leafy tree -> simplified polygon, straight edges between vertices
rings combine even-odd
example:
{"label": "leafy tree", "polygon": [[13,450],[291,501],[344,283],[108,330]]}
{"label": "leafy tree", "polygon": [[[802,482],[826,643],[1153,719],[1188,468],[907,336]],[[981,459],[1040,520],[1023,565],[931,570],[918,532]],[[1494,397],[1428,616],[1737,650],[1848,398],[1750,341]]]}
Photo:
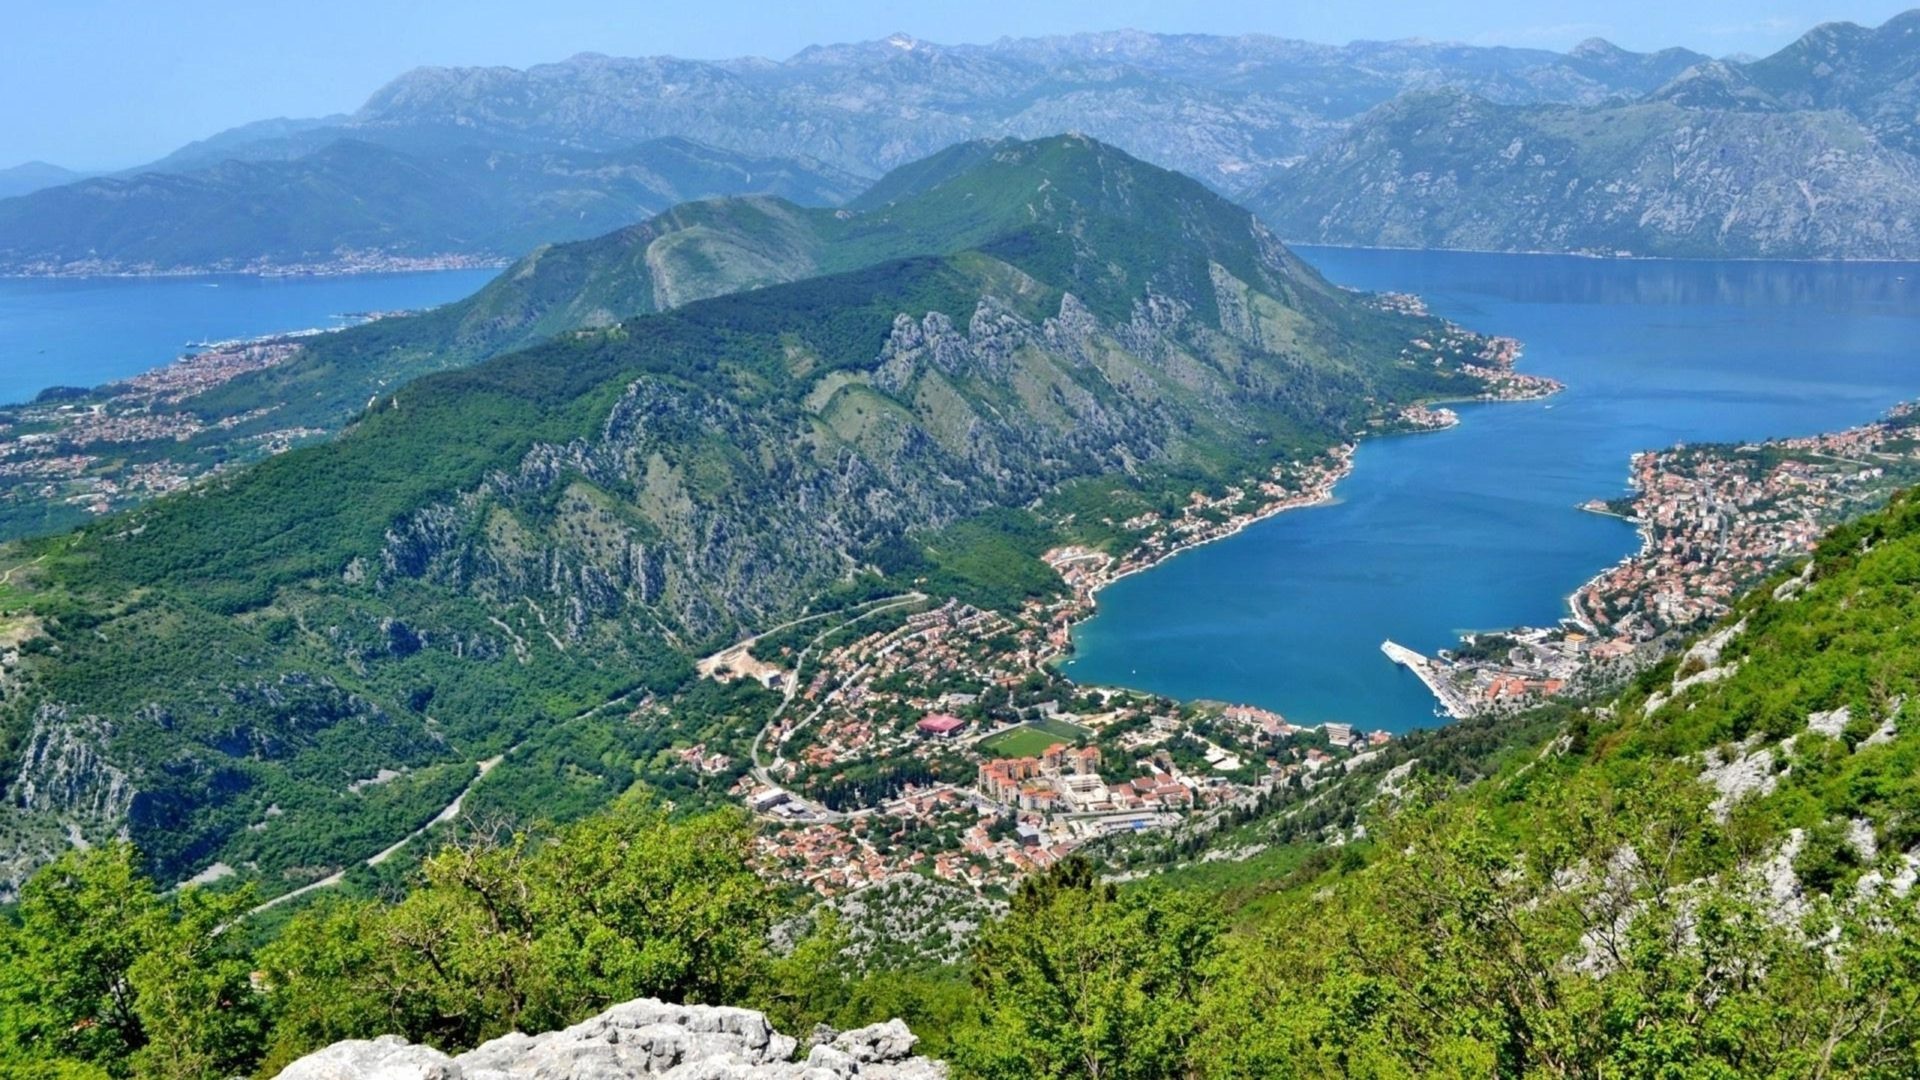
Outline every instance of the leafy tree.
{"label": "leafy tree", "polygon": [[256,1056],[261,1032],[259,1001],[249,985],[245,951],[228,929],[252,899],[249,889],[218,896],[193,887],[164,898],[138,870],[138,857],[130,844],[117,843],[65,854],[26,883],[14,921],[0,929],[0,1061],[49,1074],[184,1078],[226,1074],[244,1068]]}
{"label": "leafy tree", "polygon": [[258,1056],[265,1032],[264,1002],[252,983],[250,957],[232,930],[254,900],[251,888],[220,894],[190,887],[181,891],[168,918],[129,969],[128,979],[134,990],[135,1012],[148,1042],[131,1059],[137,1077],[189,1080],[242,1073]]}
{"label": "leafy tree", "polygon": [[1123,894],[1095,879],[1091,865],[1076,857],[1022,886],[1006,919],[982,929],[973,957],[977,1015],[958,1035],[954,1061],[964,1075],[985,1078],[1089,1078],[1128,1080],[1182,1075],[1207,977],[1207,960],[1222,929],[1217,914],[1206,900],[1194,895],[1148,890]]}
{"label": "leafy tree", "polygon": [[548,836],[523,833],[449,846],[427,861],[413,890],[394,906],[348,903],[302,915],[262,954],[278,1023],[270,1059],[281,1062],[336,1039],[392,1032],[445,1048],[467,1047],[511,1030],[543,1031],[565,1026],[642,995],[687,1002],[733,1003],[758,993],[768,962],[765,940],[775,904],[769,889],[747,865],[751,831],[743,817],[727,811],[672,823],[661,810],[628,804]]}

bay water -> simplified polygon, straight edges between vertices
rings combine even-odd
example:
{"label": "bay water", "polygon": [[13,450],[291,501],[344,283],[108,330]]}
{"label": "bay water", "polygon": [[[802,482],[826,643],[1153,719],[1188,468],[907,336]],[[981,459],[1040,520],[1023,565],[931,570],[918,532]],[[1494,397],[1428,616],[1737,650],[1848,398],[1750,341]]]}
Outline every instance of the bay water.
{"label": "bay water", "polygon": [[[1300,248],[1333,281],[1361,289],[1418,292],[1436,313],[1483,332],[1512,335],[1526,343],[1520,369],[1561,378],[1569,389],[1543,402],[1462,405],[1462,425],[1445,432],[1367,440],[1331,504],[1281,515],[1103,590],[1099,614],[1079,627],[1066,672],[1084,682],[1127,685],[1179,697],[1242,701],[1276,709],[1303,724],[1335,720],[1398,731],[1435,722],[1432,701],[1417,681],[1378,651],[1387,637],[1428,653],[1451,645],[1463,631],[1550,623],[1564,613],[1564,596],[1637,545],[1629,525],[1575,509],[1582,500],[1623,494],[1629,455],[1681,441],[1742,440],[1827,431],[1866,421],[1920,392],[1920,265],[1595,260],[1567,257]],[[170,278],[0,279],[0,403],[27,400],[50,385],[90,386],[126,377],[174,359],[186,343],[332,326],[348,313],[430,307],[472,294],[493,270],[276,278],[229,275]]]}
{"label": "bay water", "polygon": [[498,272],[484,269],[397,273],[272,277],[220,275],[170,277],[0,278],[0,403],[23,403],[50,386],[92,387],[134,375],[177,359],[190,341],[221,340],[344,325],[343,315],[431,307],[470,295]]}
{"label": "bay water", "polygon": [[1815,433],[1870,421],[1901,400],[1920,397],[1920,265],[1595,260],[1571,257],[1303,248],[1301,254],[1337,284],[1421,294],[1434,312],[1480,331],[1517,337],[1526,344],[1519,370],[1562,379],[1568,389],[1544,401],[1462,405],[1460,425],[1447,431],[1367,440],[1331,504],[1283,514],[1114,584],[1099,595],[1099,613],[1078,627],[1066,673],[1083,682],[1131,686],[1184,699],[1204,698],[1262,705],[1302,723],[1337,721],[1396,731],[1438,723],[1426,689],[1378,649],[1386,638],[1428,653],[1454,644],[1463,631],[1550,624],[1565,614],[1565,596],[1638,545],[1625,522],[1575,509],[1582,501],[1624,494],[1630,454],[1683,441],[1736,441]]}

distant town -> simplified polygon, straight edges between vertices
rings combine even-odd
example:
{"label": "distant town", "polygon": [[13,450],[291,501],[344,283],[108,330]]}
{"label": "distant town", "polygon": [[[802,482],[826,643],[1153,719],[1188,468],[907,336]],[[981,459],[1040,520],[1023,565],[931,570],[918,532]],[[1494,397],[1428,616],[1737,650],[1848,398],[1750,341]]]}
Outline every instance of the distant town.
{"label": "distant town", "polygon": [[[312,329],[250,339],[200,343],[173,363],[94,390],[55,390],[23,405],[0,407],[0,512],[29,520],[76,514],[82,518],[122,510],[150,498],[187,487],[209,475],[313,441],[329,433],[299,424],[282,428],[253,424],[270,416],[267,409],[210,418],[185,405],[190,400],[239,377],[286,363],[297,355],[306,339],[332,331]],[[396,312],[373,312],[344,317],[353,325],[401,314]]]}
{"label": "distant town", "polygon": [[[1005,616],[956,603],[876,605],[815,639],[723,653],[708,669],[717,678],[753,677],[786,692],[791,703],[756,741],[757,760],[733,793],[769,823],[760,852],[769,872],[832,897],[920,873],[990,891],[1104,837],[1160,829],[1256,802],[1278,786],[1311,786],[1366,760],[1393,735],[1337,723],[1305,726],[1253,705],[1171,700],[1124,689],[1081,687],[1053,672],[1049,661],[1071,650],[1072,624],[1090,615],[1102,586],[1276,513],[1326,500],[1352,467],[1353,443],[1212,497],[1197,493],[1173,516],[1146,514],[1122,524],[1137,538],[1123,555],[1066,545],[1044,555],[1069,588],[1063,596]],[[1408,667],[1434,692],[1440,713],[1455,718],[1526,707],[1556,695],[1617,679],[1663,653],[1669,643],[1722,615],[1738,590],[1806,552],[1830,524],[1871,507],[1920,477],[1920,411],[1905,405],[1878,422],[1838,433],[1740,445],[1685,446],[1633,456],[1631,496],[1582,506],[1639,526],[1643,548],[1574,592],[1562,624],[1472,635],[1436,658],[1384,641],[1386,659]],[[1526,399],[1556,392],[1557,382],[1512,371],[1519,343],[1489,338],[1482,373],[1488,399]],[[1388,411],[1368,425],[1375,433],[1438,430],[1459,422],[1452,409],[1416,405]],[[1412,352],[1461,344],[1420,341]],[[1385,301],[1419,311],[1411,297]]]}
{"label": "distant town", "polygon": [[390,252],[342,250],[327,258],[292,262],[266,259],[226,260],[201,264],[164,266],[113,259],[32,260],[0,266],[0,277],[186,277],[217,274],[241,274],[265,277],[325,277],[375,273],[391,273],[498,268],[511,261],[497,255],[471,254],[403,255]]}

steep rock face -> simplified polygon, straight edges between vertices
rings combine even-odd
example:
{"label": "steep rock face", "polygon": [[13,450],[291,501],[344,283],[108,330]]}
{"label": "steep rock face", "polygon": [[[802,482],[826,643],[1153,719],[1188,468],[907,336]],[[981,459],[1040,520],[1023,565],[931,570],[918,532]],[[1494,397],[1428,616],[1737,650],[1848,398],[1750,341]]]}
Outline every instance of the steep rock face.
{"label": "steep rock face", "polygon": [[106,761],[105,750],[113,734],[110,725],[97,716],[73,717],[65,707],[50,703],[42,705],[35,713],[32,730],[15,776],[8,788],[13,806],[22,811],[55,815],[68,820],[94,821],[112,818],[127,811],[136,793],[125,772]]}
{"label": "steep rock face", "polygon": [[834,1035],[824,1032],[796,1062],[797,1040],[774,1030],[764,1015],[749,1010],[706,1006],[675,1006],[644,998],[618,1006],[571,1028],[541,1035],[510,1034],[455,1057],[390,1036],[376,1040],[341,1042],[296,1061],[279,1074],[279,1080],[540,1080],[570,1077],[623,1080],[658,1077],[686,1080],[834,1080],[857,1077],[873,1080],[945,1080],[945,1065],[911,1055],[917,1039],[899,1019]]}
{"label": "steep rock face", "polygon": [[[1691,108],[1667,100],[1598,109],[1505,107],[1459,94],[1412,95],[1373,112],[1344,136],[1254,196],[1255,204],[1285,237],[1298,241],[1388,246],[1682,256],[1892,258],[1920,256],[1920,160],[1883,145],[1855,119],[1839,111],[1766,111],[1739,100],[1735,107]],[[1703,73],[1670,91],[1675,101],[1708,100],[1720,105],[1754,89],[1743,83]]]}
{"label": "steep rock face", "polygon": [[1287,389],[1286,370],[1243,364],[1238,354],[1260,336],[1259,299],[1223,285],[1235,298],[1234,336],[1204,328],[1185,304],[1161,296],[1140,304],[1124,324],[1106,325],[1069,292],[1055,315],[1036,322],[1020,315],[1011,301],[984,295],[964,327],[941,312],[899,316],[870,370],[834,371],[816,380],[798,410],[760,411],[665,380],[646,378],[629,384],[592,439],[534,446],[514,470],[495,473],[471,491],[416,512],[387,533],[378,584],[390,589],[411,578],[465,591],[498,610],[530,601],[546,613],[538,628],[569,646],[613,642],[636,620],[688,642],[711,642],[786,610],[850,569],[864,546],[911,528],[936,528],[993,504],[1024,504],[1069,476],[1109,473],[1176,456],[1199,436],[1229,433],[1244,424],[1247,403],[1273,400]]}

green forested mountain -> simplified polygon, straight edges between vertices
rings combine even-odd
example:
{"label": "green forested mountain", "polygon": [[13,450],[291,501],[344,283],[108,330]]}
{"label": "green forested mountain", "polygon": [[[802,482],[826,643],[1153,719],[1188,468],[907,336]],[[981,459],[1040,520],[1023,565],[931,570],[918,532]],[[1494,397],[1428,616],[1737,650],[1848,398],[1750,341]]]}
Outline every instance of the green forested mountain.
{"label": "green forested mountain", "polygon": [[[540,247],[511,266],[473,297],[421,314],[384,320],[315,339],[292,361],[233,381],[175,406],[213,420],[247,417],[202,439],[224,443],[259,431],[298,425],[335,429],[363,411],[372,398],[422,374],[458,367],[574,331],[603,329],[630,317],[734,292],[866,267],[888,260],[963,252],[1007,233],[1027,210],[1026,173],[1060,164],[1036,164],[1015,140],[961,144],[891,174],[848,210],[811,207],[768,195],[684,203],[643,222],[592,239]],[[1088,242],[1136,256],[1152,257],[1134,233],[1144,214],[1140,207],[1063,200],[1051,205],[1038,204],[1062,229],[1101,231]],[[1182,197],[1204,197],[1194,188]]]}
{"label": "green forested mountain", "polygon": [[[1068,530],[1088,536],[1158,500],[1224,484],[1346,437],[1391,403],[1478,389],[1453,354],[1406,360],[1407,342],[1436,334],[1433,320],[1390,314],[1321,280],[1244,212],[1188,180],[1081,138],[1002,145],[966,170],[940,171],[939,199],[826,218],[846,233],[819,251],[883,259],[861,268],[686,304],[418,380],[383,394],[346,434],[67,536],[17,546],[9,556],[5,760],[6,852],[16,875],[78,836],[130,831],[162,876],[185,876],[218,860],[279,890],[366,856],[421,822],[473,776],[475,763],[533,739],[518,791],[555,808],[593,806],[633,781],[676,734],[737,740],[747,723],[717,688],[690,683],[687,656],[814,603],[914,585],[1001,605],[1054,585],[1032,554]],[[657,722],[612,722],[592,709],[670,700]],[[895,258],[903,243],[926,244],[940,253]]]}
{"label": "green forested mountain", "polygon": [[152,171],[54,186],[0,202],[0,268],[12,272],[117,272],[259,269],[457,255],[493,259],[523,252],[539,244],[597,235],[691,198],[766,192],[814,205],[838,203],[859,188],[855,177],[815,162],[747,156],[672,137],[604,151],[497,149],[472,143],[422,148],[388,141],[341,138],[288,160],[222,161],[191,172]]}
{"label": "green forested mountain", "polygon": [[[1043,214],[1060,228],[1084,235],[1091,249],[1151,260],[1147,237],[1166,236],[1166,224],[1151,220],[1141,206],[1109,192],[1100,202],[1055,198],[1026,189],[1027,177],[1037,171],[1067,168],[1066,162],[1039,162],[1016,140],[963,143],[891,173],[845,209],[809,207],[773,196],[750,196],[688,202],[640,223],[588,240],[543,246],[515,263],[473,297],[418,315],[389,319],[314,339],[290,362],[242,377],[175,406],[211,420],[246,416],[244,421],[206,436],[202,441],[226,443],[261,431],[297,425],[336,429],[363,411],[371,399],[422,374],[458,367],[574,331],[604,329],[626,318],[721,295],[866,267],[890,260],[961,253],[1006,234],[1023,215]],[[1198,189],[1185,189],[1180,200],[1215,199]]]}

